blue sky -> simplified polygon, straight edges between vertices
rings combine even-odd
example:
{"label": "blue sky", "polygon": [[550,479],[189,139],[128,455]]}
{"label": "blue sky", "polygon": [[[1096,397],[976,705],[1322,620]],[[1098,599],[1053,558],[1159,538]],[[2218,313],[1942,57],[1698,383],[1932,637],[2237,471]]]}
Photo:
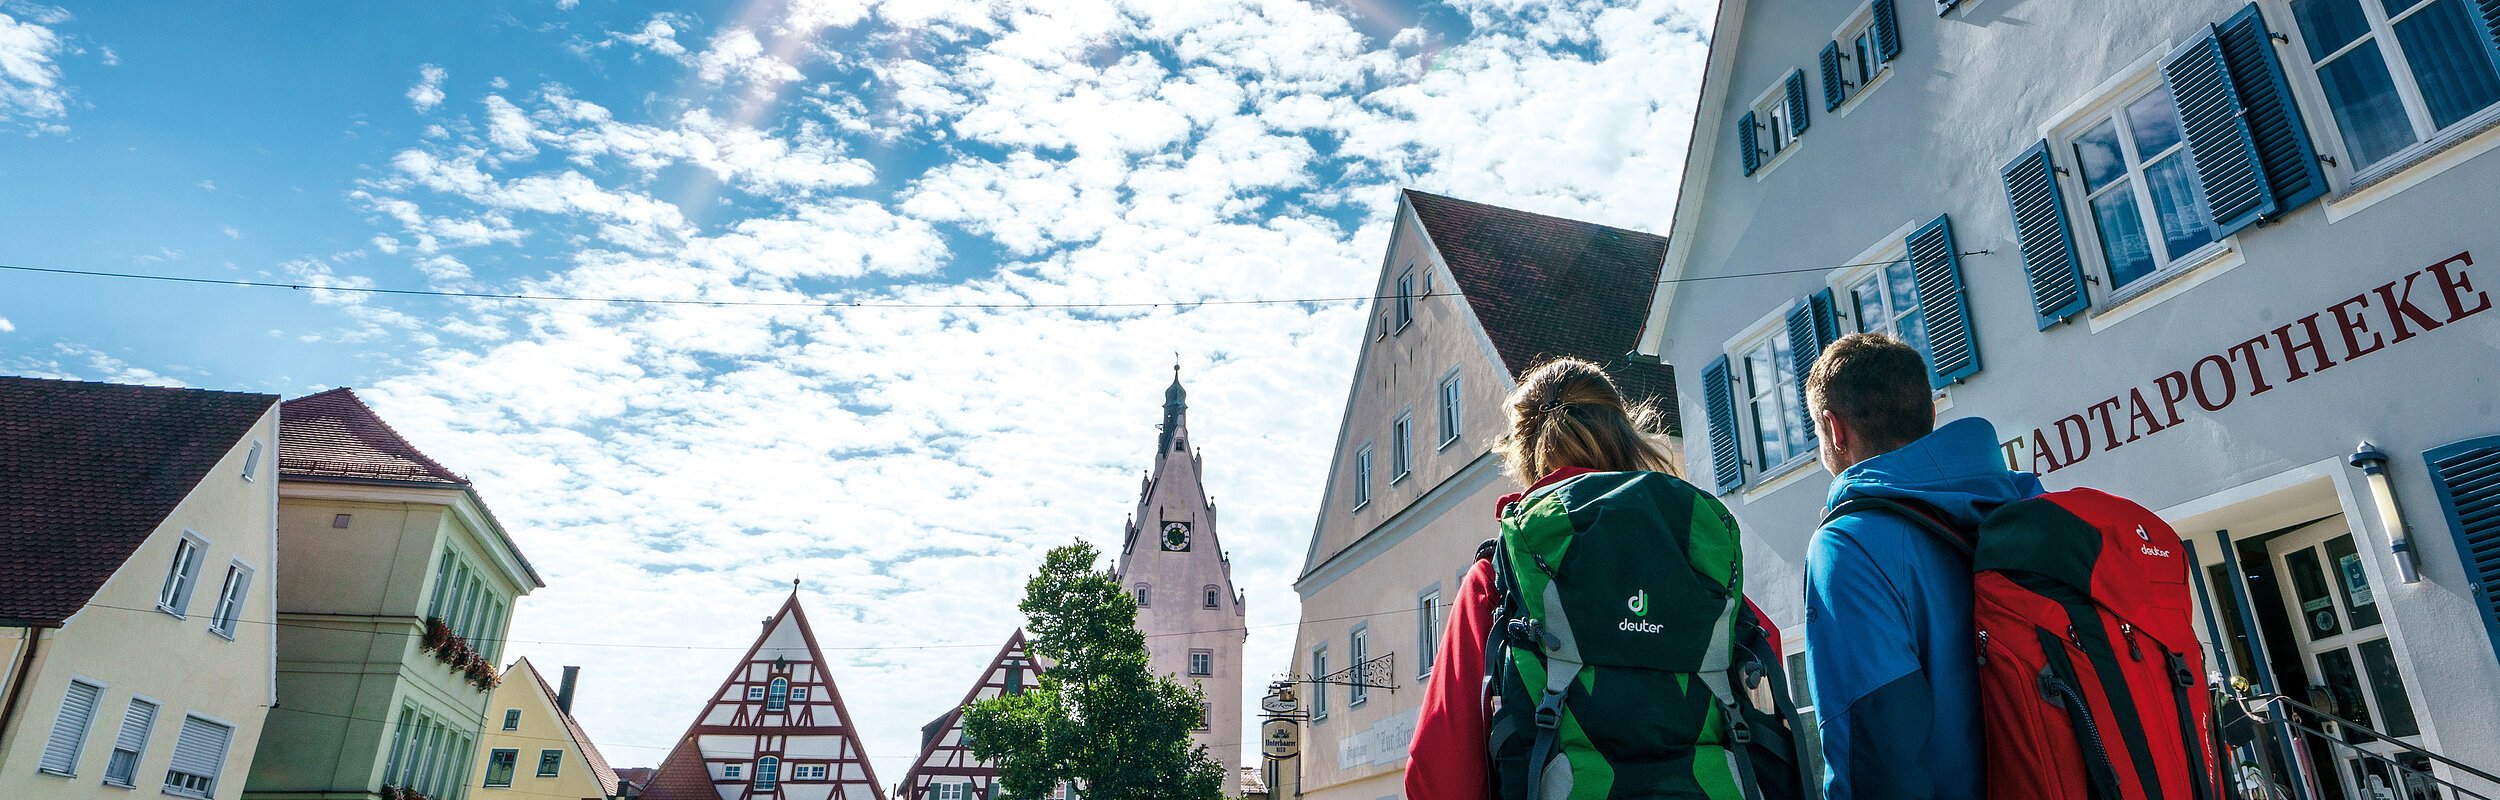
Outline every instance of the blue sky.
{"label": "blue sky", "polygon": [[[417,3],[50,5],[0,3],[0,264],[355,287],[786,302],[1113,303],[1365,295],[1371,286],[1399,186],[1658,231],[1671,211],[1711,10],[1703,0],[1601,2],[1309,0],[784,0],[668,4],[557,0],[458,10]],[[470,475],[550,583],[519,606],[510,653],[587,668],[579,715],[615,764],[653,764],[691,716],[795,576],[836,666],[883,781],[901,777],[924,722],[954,702],[1010,629],[1022,580],[1044,549],[1079,537],[1116,550],[1177,350],[1236,576],[1252,602],[1251,686],[1288,667],[1293,591],[1364,313],[1347,303],[1078,310],[704,308],[404,298],[0,273],[0,372],[300,394],[352,385],[428,453]]]}

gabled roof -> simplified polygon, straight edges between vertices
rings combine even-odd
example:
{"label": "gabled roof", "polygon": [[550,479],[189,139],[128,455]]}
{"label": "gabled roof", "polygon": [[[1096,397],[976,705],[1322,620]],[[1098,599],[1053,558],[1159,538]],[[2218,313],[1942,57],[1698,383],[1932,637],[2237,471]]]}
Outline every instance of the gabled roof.
{"label": "gabled roof", "polygon": [[1626,357],[1636,346],[1667,250],[1667,239],[1654,234],[1516,210],[1408,189],[1402,193],[1514,380],[1543,359],[1568,355],[1602,365],[1632,401],[1654,400],[1670,432],[1680,429],[1675,416],[1672,370],[1664,365],[1634,362]]}
{"label": "gabled roof", "polygon": [[589,738],[577,720],[563,706],[556,688],[550,685],[525,657],[518,660],[513,667],[526,674],[545,697],[549,707],[563,724],[577,750],[606,796],[617,796],[619,776]]}
{"label": "gabled roof", "polygon": [[282,409],[284,420],[280,450],[280,469],[286,478],[376,480],[467,486],[469,481],[421,452],[374,413],[350,388],[342,387],[284,402]]}
{"label": "gabled roof", "polygon": [[240,442],[279,398],[270,395],[11,377],[0,377],[0,624],[57,627],[82,608],[222,458]]}
{"label": "gabled roof", "polygon": [[643,786],[644,797],[653,800],[716,800],[720,796],[712,782],[693,733],[684,736]]}
{"label": "gabled roof", "polygon": [[[725,796],[713,782],[699,743],[702,736],[749,739],[756,748],[777,740],[785,746],[792,737],[838,739],[836,756],[827,758],[830,778],[840,796],[856,800],[888,800],[860,741],[859,730],[851,719],[800,603],[795,585],[779,611],[765,619],[756,641],[711,696],[645,788],[648,800],[721,800]],[[754,668],[769,663],[808,667],[808,677],[788,683],[790,689],[804,687],[818,690],[806,702],[793,698],[783,711],[772,711],[732,690],[741,680],[753,682]],[[786,623],[799,641],[771,644]],[[815,705],[826,706],[831,719],[817,719]],[[717,708],[731,713],[726,718],[712,713]],[[784,775],[785,792],[792,779]]]}
{"label": "gabled roof", "polygon": [[1024,630],[1016,629],[967,692],[961,701],[923,727],[923,746],[900,782],[901,794],[894,800],[914,800],[920,797],[922,785],[935,776],[976,778],[985,794],[997,769],[993,766],[974,761],[965,745],[945,745],[946,734],[961,727],[965,710],[976,702],[1003,694],[1011,685],[1022,686],[1029,673],[1037,682],[1042,660],[1028,654]]}

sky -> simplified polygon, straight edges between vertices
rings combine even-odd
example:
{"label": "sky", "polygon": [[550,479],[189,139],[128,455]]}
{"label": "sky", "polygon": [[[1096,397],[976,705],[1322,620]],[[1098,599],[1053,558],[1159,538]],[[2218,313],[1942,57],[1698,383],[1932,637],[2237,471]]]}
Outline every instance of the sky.
{"label": "sky", "polygon": [[[576,714],[613,764],[656,766],[795,580],[881,782],[907,770],[921,725],[958,700],[1012,629],[1023,583],[1047,549],[1081,539],[1116,554],[1177,359],[1251,629],[1248,693],[1288,669],[1299,573],[1365,315],[1361,302],[1202,305],[1206,301],[1362,297],[1373,287],[1400,187],[1662,233],[1672,209],[1714,5],[1706,0],[742,0],[726,2],[301,3],[0,5],[0,264],[315,286],[262,290],[0,271],[0,373],[302,395],[350,385],[419,448],[470,478],[548,584],[518,604],[507,654],[585,668]],[[548,302],[354,294],[320,286],[686,300],[885,304],[852,309]]]}

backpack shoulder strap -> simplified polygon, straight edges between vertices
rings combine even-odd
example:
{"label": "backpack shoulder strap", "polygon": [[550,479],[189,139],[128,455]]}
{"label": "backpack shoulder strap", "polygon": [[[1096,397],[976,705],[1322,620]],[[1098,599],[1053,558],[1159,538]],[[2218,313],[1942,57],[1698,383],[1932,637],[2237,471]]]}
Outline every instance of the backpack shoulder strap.
{"label": "backpack shoulder strap", "polygon": [[1947,523],[1940,513],[1920,502],[1874,497],[1858,497],[1843,502],[1827,511],[1822,521],[1825,525],[1847,516],[1870,511],[1888,512],[1937,537],[1967,558],[1974,555],[1977,543],[1975,533],[1961,530]]}

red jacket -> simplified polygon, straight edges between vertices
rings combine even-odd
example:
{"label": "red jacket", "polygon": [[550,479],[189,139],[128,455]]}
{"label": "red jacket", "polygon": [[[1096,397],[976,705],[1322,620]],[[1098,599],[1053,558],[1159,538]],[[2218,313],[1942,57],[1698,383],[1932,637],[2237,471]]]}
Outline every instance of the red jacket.
{"label": "red jacket", "polygon": [[[1492,563],[1479,559],[1469,570],[1455,598],[1419,711],[1404,781],[1407,800],[1489,800],[1492,796],[1489,749],[1489,689],[1484,684],[1485,651],[1494,603]],[[1497,502],[1497,513],[1529,492],[1591,470],[1573,467],[1551,472],[1522,492],[1506,495]],[[1779,647],[1778,631],[1747,598],[1747,604],[1762,621],[1775,652]]]}

